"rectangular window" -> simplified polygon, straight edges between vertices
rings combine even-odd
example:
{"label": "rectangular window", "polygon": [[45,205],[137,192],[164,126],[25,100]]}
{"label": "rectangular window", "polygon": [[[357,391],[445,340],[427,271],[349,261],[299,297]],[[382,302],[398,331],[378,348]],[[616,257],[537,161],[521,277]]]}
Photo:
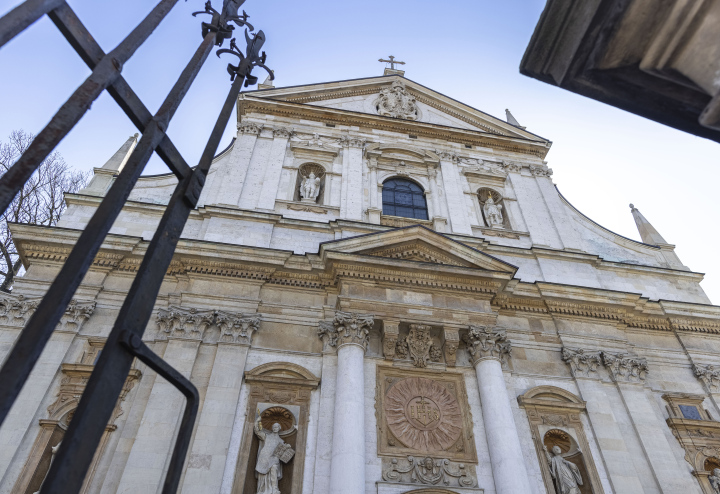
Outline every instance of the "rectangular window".
{"label": "rectangular window", "polygon": [[679,408],[684,418],[692,420],[702,420],[698,410],[695,406],[683,405],[679,405]]}

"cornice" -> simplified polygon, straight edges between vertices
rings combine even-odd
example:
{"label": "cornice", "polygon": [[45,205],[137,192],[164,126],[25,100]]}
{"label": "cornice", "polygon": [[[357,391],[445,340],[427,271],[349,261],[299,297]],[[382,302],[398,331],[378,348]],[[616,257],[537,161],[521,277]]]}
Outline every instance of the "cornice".
{"label": "cornice", "polygon": [[314,120],[345,125],[365,127],[403,134],[411,134],[427,138],[498,149],[504,151],[535,156],[543,159],[549,150],[547,142],[506,136],[467,129],[463,129],[422,122],[404,120],[337,109],[283,101],[262,99],[245,94],[238,101],[238,115],[241,116],[255,112],[268,115]]}

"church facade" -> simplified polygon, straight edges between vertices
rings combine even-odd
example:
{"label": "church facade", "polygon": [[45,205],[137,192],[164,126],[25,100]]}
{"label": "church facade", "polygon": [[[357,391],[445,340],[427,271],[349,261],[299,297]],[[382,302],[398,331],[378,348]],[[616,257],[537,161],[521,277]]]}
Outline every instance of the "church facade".
{"label": "church facade", "polygon": [[[552,143],[526,130],[510,115],[503,121],[405,78],[402,71],[389,70],[381,77],[245,92],[238,99],[238,133],[231,145],[216,156],[197,209],[190,216],[143,338],[154,351],[196,384],[202,400],[181,484],[180,493],[267,494],[720,494],[720,315],[699,286],[703,276],[686,268],[668,243],[634,206],[632,210],[643,242],[619,236],[580,213],[555,188],[545,158]],[[0,493],[37,493],[176,182],[171,174],[141,178],[0,432]],[[131,372],[83,486],[83,493],[155,493],[160,490],[184,404],[181,393],[139,362]],[[27,271],[12,293],[0,296],[0,351],[6,354],[136,143],[135,135],[100,169],[82,192],[67,196],[68,208],[57,227],[13,225],[13,236]]]}

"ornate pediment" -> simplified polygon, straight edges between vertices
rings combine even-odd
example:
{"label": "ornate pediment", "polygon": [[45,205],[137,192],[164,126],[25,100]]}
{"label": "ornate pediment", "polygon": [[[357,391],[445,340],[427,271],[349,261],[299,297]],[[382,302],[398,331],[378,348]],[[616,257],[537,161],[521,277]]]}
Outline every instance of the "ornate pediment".
{"label": "ornate pediment", "polygon": [[410,261],[420,263],[427,263],[450,267],[457,267],[504,273],[511,275],[517,270],[515,266],[419,225],[398,228],[384,232],[323,243],[321,247],[321,253],[335,252],[403,261]]}

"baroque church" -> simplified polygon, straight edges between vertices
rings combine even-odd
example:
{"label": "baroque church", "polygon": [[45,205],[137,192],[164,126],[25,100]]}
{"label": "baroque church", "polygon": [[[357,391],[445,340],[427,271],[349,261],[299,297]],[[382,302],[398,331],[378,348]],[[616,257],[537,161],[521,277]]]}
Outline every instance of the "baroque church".
{"label": "baroque church", "polygon": [[[191,213],[143,338],[149,347],[196,385],[202,401],[179,492],[202,494],[720,494],[720,307],[712,306],[699,284],[704,275],[689,270],[638,209],[630,206],[642,241],[630,240],[599,225],[573,207],[554,186],[545,158],[552,142],[525,129],[509,114],[501,120],[406,78],[401,70],[386,69],[384,76],[282,88],[267,85],[239,95],[236,139],[215,157],[197,209]],[[141,177],[0,432],[0,494],[32,494],[38,491],[177,180],[172,174]],[[182,394],[139,362],[132,369],[83,485],[83,494],[153,494],[160,492],[184,404]],[[137,142],[134,135],[99,169],[85,189],[67,196],[68,208],[57,227],[13,224],[12,233],[26,271],[11,294],[0,296],[0,351],[6,354]]]}

